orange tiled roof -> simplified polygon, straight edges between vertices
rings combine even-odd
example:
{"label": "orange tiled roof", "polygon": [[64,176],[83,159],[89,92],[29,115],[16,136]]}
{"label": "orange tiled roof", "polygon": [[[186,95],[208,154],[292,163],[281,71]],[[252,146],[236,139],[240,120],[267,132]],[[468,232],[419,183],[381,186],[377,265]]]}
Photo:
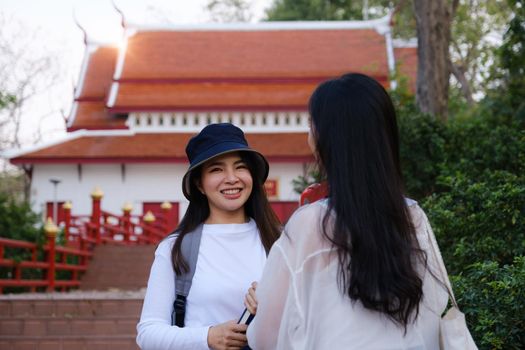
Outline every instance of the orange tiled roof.
{"label": "orange tiled roof", "polygon": [[[11,159],[12,164],[31,163],[40,163],[51,162],[56,163],[111,162],[120,161],[131,162],[135,161],[142,162],[186,162],[185,147],[192,134],[176,133],[164,133],[138,134],[128,136],[85,136],[67,141]],[[312,159],[311,152],[307,144],[307,133],[277,133],[275,134],[246,134],[250,146],[265,155],[270,161],[289,160],[303,161]]]}
{"label": "orange tiled roof", "polygon": [[88,59],[83,85],[79,86],[80,92],[79,100],[86,99],[97,99],[103,101],[107,96],[113,76],[117,58],[118,50],[116,47],[98,47],[95,51],[91,53]]}
{"label": "orange tiled roof", "polygon": [[71,116],[73,122],[68,127],[68,131],[85,128],[125,128],[124,124],[125,120],[119,120],[113,117],[108,111],[105,103],[112,81],[118,53],[117,47],[98,47],[94,52],[88,53],[85,71],[81,79],[82,85],[78,86],[79,92],[75,100],[76,105]]}
{"label": "orange tiled roof", "polygon": [[[117,72],[117,49],[112,47],[100,47],[90,55],[78,99],[79,107],[67,130],[86,128],[124,128],[123,120],[114,119],[113,114],[135,111],[160,110],[217,110],[290,109],[305,109],[310,93],[320,81],[351,71],[363,72],[373,76],[384,84],[388,84],[388,73],[385,38],[373,29],[338,29],[218,30],[139,30],[129,37],[123,59],[121,73]],[[395,49],[402,62],[401,71],[415,77],[415,64],[416,54],[414,49]],[[87,105],[86,101],[108,101],[110,84],[115,74],[118,85],[117,94],[108,109],[94,110],[95,104]]]}
{"label": "orange tiled roof", "polygon": [[125,124],[126,119],[117,117],[108,113],[107,109],[103,101],[79,101],[78,104],[74,124],[70,127],[70,131],[78,129],[95,129],[103,125],[107,128],[115,128],[120,129],[127,128]]}
{"label": "orange tiled roof", "polygon": [[149,31],[139,32],[129,38],[123,70],[120,80],[135,79],[265,77],[330,77],[349,71],[358,71],[378,76],[388,76],[385,39],[373,29],[337,30],[275,30],[243,31]]}
{"label": "orange tiled roof", "polygon": [[296,106],[300,109],[306,109],[307,102],[318,82],[302,82],[281,84],[277,83],[261,83],[253,82],[243,83],[226,82],[204,83],[138,83],[128,83],[120,85],[119,92],[114,110],[152,110],[161,109],[168,110],[200,107],[200,109],[226,109],[230,107],[244,107],[250,109],[257,106],[261,109],[280,106]]}

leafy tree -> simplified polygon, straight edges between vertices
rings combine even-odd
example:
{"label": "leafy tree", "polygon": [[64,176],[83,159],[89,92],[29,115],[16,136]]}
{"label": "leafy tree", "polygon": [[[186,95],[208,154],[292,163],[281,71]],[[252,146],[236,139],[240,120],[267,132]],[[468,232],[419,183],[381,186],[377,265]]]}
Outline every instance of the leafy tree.
{"label": "leafy tree", "polygon": [[[323,1],[315,0],[275,0],[266,12],[266,20],[271,21],[317,20],[363,20],[377,18],[387,15],[394,8],[391,0],[370,0],[366,1],[367,5],[365,8],[363,0],[339,0],[333,1],[327,0]],[[394,32],[397,37],[408,38],[412,38],[416,36],[415,25],[415,19],[412,8],[407,0],[401,0],[396,3],[394,20],[395,20]]]}
{"label": "leafy tree", "polygon": [[[269,21],[304,20],[340,20],[363,19],[364,15],[363,10],[362,1],[348,0],[331,1],[307,0],[276,0],[267,11],[267,17]],[[389,5],[387,1],[381,1],[380,11],[384,13],[384,7]],[[371,1],[372,4],[378,1]]]}
{"label": "leafy tree", "polygon": [[[488,67],[495,59],[495,50],[498,44],[497,37],[504,31],[511,13],[511,6],[507,5],[505,0],[480,0],[396,1],[394,8],[391,1],[373,0],[368,1],[368,11],[363,8],[365,2],[353,0],[327,1],[310,0],[275,0],[267,12],[267,20],[364,20],[366,14],[373,18],[379,18],[395,8],[394,23],[394,36],[404,38],[419,37],[423,51],[420,56],[421,67],[420,90],[418,94],[418,104],[424,112],[441,115],[446,119],[446,109],[449,102],[448,91],[448,80],[451,73],[455,79],[451,80],[452,94],[460,96],[471,106],[474,102],[474,95],[482,94],[486,91],[489,72]],[[416,18],[420,18],[419,28],[416,32]],[[433,81],[437,84],[426,84]]]}
{"label": "leafy tree", "polygon": [[248,22],[252,19],[253,15],[251,11],[251,2],[244,0],[209,0],[205,7],[205,10],[208,11],[211,17],[212,21],[217,22]]}
{"label": "leafy tree", "polygon": [[508,29],[503,38],[503,43],[498,51],[499,64],[496,68],[494,73],[495,87],[489,95],[488,103],[492,105],[491,113],[506,114],[513,120],[519,120],[524,127],[525,123],[525,17],[525,0],[509,0],[508,2],[513,12],[513,16],[510,22]]}
{"label": "leafy tree", "polygon": [[23,201],[25,197],[24,195],[25,191],[25,177],[26,175],[19,171],[4,171],[0,173],[0,195],[4,195],[12,199],[17,203],[19,203]]}
{"label": "leafy tree", "polygon": [[[22,23],[5,16],[0,11],[0,150],[12,148],[20,148],[22,144],[21,133],[23,121],[27,116],[26,109],[32,100],[46,93],[57,84],[59,78],[58,65],[58,56],[40,47],[46,41],[38,37],[38,32],[30,32]],[[47,113],[41,115],[39,123],[46,117],[53,115],[56,111],[46,111]],[[39,142],[42,136],[39,129],[34,136],[32,141]]]}
{"label": "leafy tree", "polygon": [[451,70],[455,79],[452,83],[455,88],[459,88],[462,96],[470,106],[474,104],[474,94],[484,93],[490,76],[490,70],[486,68],[494,62],[498,44],[498,38],[505,30],[511,14],[511,10],[506,0],[459,0],[452,19],[451,34],[450,57]]}

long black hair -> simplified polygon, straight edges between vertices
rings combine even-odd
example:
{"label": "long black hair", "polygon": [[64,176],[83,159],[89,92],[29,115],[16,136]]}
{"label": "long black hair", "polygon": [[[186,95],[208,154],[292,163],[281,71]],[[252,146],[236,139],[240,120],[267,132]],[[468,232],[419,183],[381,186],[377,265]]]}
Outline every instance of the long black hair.
{"label": "long black hair", "polygon": [[[353,301],[359,300],[365,308],[383,313],[406,328],[413,315],[417,316],[422,295],[422,280],[416,269],[416,261],[421,258],[425,264],[426,259],[418,244],[405,200],[399,155],[398,132],[394,107],[388,94],[378,82],[363,74],[352,73],[325,82],[317,87],[310,99],[309,108],[318,161],[327,178],[329,190],[328,211],[324,218],[324,235],[337,248],[339,260],[339,285]],[[336,214],[331,227],[327,228],[332,211]]]}
{"label": "long black hair", "polygon": [[[253,183],[252,191],[248,199],[244,205],[245,214],[249,217],[253,218],[259,231],[261,241],[267,253],[280,234],[281,230],[279,221],[272,209],[267,198],[262,177],[263,169],[258,169],[259,162],[254,160],[255,155],[250,152],[239,151],[240,158],[246,163],[252,177]],[[175,273],[180,275],[188,271],[189,267],[181,252],[181,246],[183,237],[188,233],[194,230],[207,219],[210,214],[209,204],[206,196],[199,191],[196,185],[202,174],[202,165],[190,171],[190,194],[189,205],[180,223],[175,232],[178,235],[172,249],[172,262]]]}

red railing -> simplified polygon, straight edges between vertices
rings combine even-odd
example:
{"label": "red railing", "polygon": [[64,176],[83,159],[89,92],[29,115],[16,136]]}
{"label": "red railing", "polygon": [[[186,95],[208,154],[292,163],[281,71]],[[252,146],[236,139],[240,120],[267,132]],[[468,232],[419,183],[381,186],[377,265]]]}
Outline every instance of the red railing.
{"label": "red railing", "polygon": [[[150,211],[145,215],[131,215],[131,206],[124,207],[122,216],[101,210],[101,192],[95,191],[92,195],[92,214],[80,216],[71,215],[71,204],[67,203],[63,206],[64,214],[63,230],[65,246],[56,246],[56,236],[58,229],[49,218],[45,226],[46,238],[46,244],[40,246],[35,243],[9,239],[0,237],[0,268],[4,268],[4,274],[8,270],[6,278],[0,277],[0,293],[7,287],[21,287],[28,288],[32,292],[43,289],[48,291],[63,290],[80,286],[80,273],[85,272],[92,254],[92,250],[96,245],[109,243],[126,245],[143,244],[156,244],[165,237],[168,232],[167,220],[161,216],[156,219]],[[24,251],[23,259],[6,257],[6,250],[15,250],[19,253]],[[60,273],[65,271],[70,273]]]}
{"label": "red railing", "polygon": [[[0,238],[0,266],[3,267],[11,268],[10,278],[4,279],[0,279],[0,292],[6,287],[28,287],[33,293],[37,287],[45,287],[48,291],[52,291],[59,287],[63,290],[70,287],[78,287],[80,283],[79,278],[79,272],[86,272],[88,260],[93,254],[89,251],[57,246],[55,242],[56,230],[50,232],[48,225],[47,236],[47,244],[41,247],[34,243],[27,242],[3,238]],[[30,260],[9,259],[5,257],[6,248],[10,248],[28,251],[30,256]],[[24,278],[24,270],[38,270],[45,273],[37,273],[41,278]],[[56,271],[71,271],[70,275],[68,279],[56,279]],[[68,263],[68,257],[75,257],[76,263]],[[38,260],[39,252],[42,252],[44,256],[43,260]]]}

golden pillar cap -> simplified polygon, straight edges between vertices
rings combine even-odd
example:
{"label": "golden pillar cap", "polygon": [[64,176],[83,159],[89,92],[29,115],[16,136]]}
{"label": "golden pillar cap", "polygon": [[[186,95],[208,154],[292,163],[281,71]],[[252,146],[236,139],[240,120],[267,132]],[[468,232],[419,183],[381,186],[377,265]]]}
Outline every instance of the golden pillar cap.
{"label": "golden pillar cap", "polygon": [[166,201],[165,201],[161,204],[160,208],[164,210],[168,210],[172,208],[172,206],[170,202]]}
{"label": "golden pillar cap", "polygon": [[132,211],[133,209],[133,205],[129,202],[125,202],[122,208],[122,210],[123,212],[128,213]]}
{"label": "golden pillar cap", "polygon": [[156,219],[154,215],[151,211],[148,211],[144,216],[143,218],[144,222],[149,223],[153,222]]}
{"label": "golden pillar cap", "polygon": [[101,199],[104,195],[103,191],[102,191],[97,185],[91,194],[91,197],[94,199]]}
{"label": "golden pillar cap", "polygon": [[52,218],[49,217],[46,222],[44,226],[44,230],[46,234],[46,236],[51,237],[55,237],[58,231],[58,228],[53,221]]}

